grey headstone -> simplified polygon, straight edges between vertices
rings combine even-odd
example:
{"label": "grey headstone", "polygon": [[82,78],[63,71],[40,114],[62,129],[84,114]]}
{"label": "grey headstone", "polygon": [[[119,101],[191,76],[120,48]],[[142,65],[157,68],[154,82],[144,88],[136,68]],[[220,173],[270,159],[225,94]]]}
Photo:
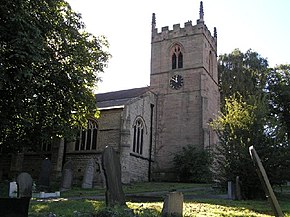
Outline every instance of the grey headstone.
{"label": "grey headstone", "polygon": [[8,193],[10,198],[16,198],[18,195],[18,187],[16,182],[14,181],[12,182],[10,182],[9,185],[9,193]]}
{"label": "grey headstone", "polygon": [[125,196],[122,188],[121,177],[121,168],[120,161],[119,157],[112,147],[107,146],[104,151],[102,157],[102,166],[104,171],[106,182],[106,205],[109,206],[119,205],[124,206],[126,205],[125,200]]}
{"label": "grey headstone", "polygon": [[95,171],[96,165],[95,160],[91,158],[91,159],[88,160],[86,168],[84,175],[82,184],[82,188],[86,189],[94,187],[93,186],[94,173]]}
{"label": "grey headstone", "polygon": [[228,199],[233,200],[237,199],[235,197],[235,187],[233,182],[232,181],[228,181]]}
{"label": "grey headstone", "polygon": [[284,216],[280,206],[276,197],[274,193],[265,170],[259,157],[253,146],[252,145],[249,149],[250,154],[255,166],[256,166],[257,170],[256,170],[260,179],[261,183],[263,187],[267,198],[270,204],[275,215],[275,216],[280,217]]}
{"label": "grey headstone", "polygon": [[39,185],[41,189],[49,189],[50,185],[51,166],[51,161],[47,158],[42,161],[41,170],[39,178]]}
{"label": "grey headstone", "polygon": [[183,215],[183,196],[182,192],[178,192],[174,191],[175,192],[170,192],[165,198],[162,211],[162,217],[172,216],[177,217],[182,217]]}
{"label": "grey headstone", "polygon": [[62,191],[71,189],[73,180],[72,162],[71,160],[70,160],[68,161],[64,164],[64,165],[62,173],[61,192]]}
{"label": "grey headstone", "polygon": [[32,197],[32,187],[33,181],[31,175],[25,172],[19,174],[17,178],[18,190],[19,190],[18,195],[18,197]]}

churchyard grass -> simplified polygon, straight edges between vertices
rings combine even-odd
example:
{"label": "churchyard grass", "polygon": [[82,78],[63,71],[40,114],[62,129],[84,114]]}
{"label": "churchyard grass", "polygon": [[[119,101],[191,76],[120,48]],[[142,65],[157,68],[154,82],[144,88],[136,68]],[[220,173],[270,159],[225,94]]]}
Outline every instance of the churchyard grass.
{"label": "churchyard grass", "polygon": [[[194,193],[186,192],[185,195],[199,195],[199,199],[185,200],[184,203],[184,217],[195,216],[227,216],[231,217],[235,216],[270,217],[272,212],[269,203],[265,200],[257,200],[237,201],[222,199],[203,199],[201,195],[215,192],[209,191],[198,190],[200,191],[194,191]],[[86,199],[71,199],[71,198],[79,195],[83,196],[104,195],[104,189],[98,189],[86,190],[79,188],[75,188],[62,194],[62,198],[43,202],[34,200],[31,201],[29,212],[29,216],[36,217],[47,216],[50,212],[55,214],[59,217],[61,216],[65,217],[84,216],[92,216],[92,214],[104,209],[105,205],[104,201],[98,201]],[[133,193],[153,191],[166,191],[174,189],[189,189],[193,188],[200,189],[211,186],[205,185],[174,183],[139,183],[137,184],[124,186],[124,191],[127,193]],[[161,216],[161,212],[163,201],[158,202],[143,203],[137,202],[127,202],[128,207],[132,209],[142,217],[148,217]],[[276,193],[277,196],[285,217],[290,217],[290,198],[289,187],[283,187],[282,193]],[[117,209],[114,216],[117,217],[126,217],[119,208]]]}
{"label": "churchyard grass", "polygon": [[[235,201],[212,199],[197,199],[199,200],[184,201],[184,217],[197,216],[211,216],[216,217],[221,216],[238,217],[236,216],[269,217],[271,216],[271,209],[266,201],[257,201],[253,200],[247,201]],[[62,200],[58,201],[54,200],[55,201],[43,202],[32,202],[29,211],[29,216],[47,216],[50,212],[55,214],[59,217],[89,216],[101,209],[104,209],[104,201],[84,200]],[[141,216],[147,217],[160,216],[163,202],[137,203],[127,202],[128,207],[132,209]],[[289,204],[290,200],[286,201],[281,201],[280,203],[286,217],[290,217],[290,206]],[[117,217],[122,215],[116,215]]]}

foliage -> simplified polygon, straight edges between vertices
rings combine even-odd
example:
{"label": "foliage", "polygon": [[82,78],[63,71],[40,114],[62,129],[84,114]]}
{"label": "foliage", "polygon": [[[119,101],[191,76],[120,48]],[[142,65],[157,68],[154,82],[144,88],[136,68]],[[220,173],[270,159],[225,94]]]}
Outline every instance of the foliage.
{"label": "foliage", "polygon": [[106,66],[109,56],[106,50],[108,43],[104,37],[97,38],[85,31],[85,26],[81,20],[81,16],[73,11],[67,2],[63,0],[54,1],[46,0],[17,0],[13,1],[3,0],[0,6],[0,117],[0,146],[3,150],[16,151],[26,146],[30,147],[41,143],[55,137],[63,137],[70,134],[75,127],[84,124],[89,116],[95,116],[97,111],[93,89],[100,79],[98,75]]}
{"label": "foliage", "polygon": [[290,65],[280,65],[269,71],[268,78],[267,89],[269,96],[269,103],[271,110],[271,115],[274,116],[277,121],[277,125],[275,126],[274,133],[276,133],[275,137],[282,138],[282,143],[284,138],[290,141]]}
{"label": "foliage", "polygon": [[232,97],[226,100],[225,109],[224,113],[217,119],[213,121],[212,125],[216,130],[220,139],[220,142],[216,148],[215,158],[214,162],[215,180],[222,185],[226,185],[227,181],[231,181],[235,182],[237,176],[239,176],[242,183],[243,196],[246,198],[251,198],[255,195],[251,194],[255,188],[254,194],[258,195],[263,193],[262,189],[260,187],[259,181],[249,154],[248,149],[256,141],[253,137],[252,127],[255,120],[255,107],[247,104],[242,100],[242,96],[238,95],[237,97]]}
{"label": "foliage", "polygon": [[250,198],[258,195],[251,195],[252,189],[260,189],[261,193],[260,183],[255,172],[249,156],[248,148],[253,145],[257,151],[267,172],[269,179],[272,184],[280,184],[289,179],[290,157],[290,149],[287,140],[287,120],[290,124],[289,101],[290,101],[289,80],[289,65],[282,65],[272,69],[268,68],[267,60],[251,50],[243,53],[236,48],[232,53],[219,56],[219,65],[222,112],[212,125],[217,131],[219,138],[219,143],[216,149],[215,164],[216,170],[215,179],[225,185],[228,180],[234,181],[236,176],[239,176],[242,182],[245,197]]}
{"label": "foliage", "polygon": [[234,51],[229,54],[224,54],[219,56],[218,64],[219,78],[219,82],[221,94],[221,101],[224,106],[225,99],[238,93],[243,96],[244,99],[261,94],[265,86],[267,78],[268,68],[268,63],[266,59],[256,52],[255,52],[250,49],[243,54],[239,49],[235,49]]}
{"label": "foliage", "polygon": [[210,168],[211,162],[211,158],[209,150],[206,150],[193,145],[189,145],[187,146],[182,148],[182,150],[180,153],[176,153],[173,160],[174,166],[180,182],[185,182],[203,183],[207,183],[212,180],[211,179],[211,173]]}

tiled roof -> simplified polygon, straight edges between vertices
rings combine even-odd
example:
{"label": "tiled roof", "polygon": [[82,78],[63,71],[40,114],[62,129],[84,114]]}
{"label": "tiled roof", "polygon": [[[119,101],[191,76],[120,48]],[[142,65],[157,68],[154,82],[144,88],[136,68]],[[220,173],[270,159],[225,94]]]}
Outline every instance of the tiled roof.
{"label": "tiled roof", "polygon": [[111,92],[96,94],[97,106],[97,107],[101,109],[101,108],[116,107],[125,105],[130,99],[137,97],[143,94],[149,90],[149,87],[140,87],[142,88],[137,88],[125,90]]}

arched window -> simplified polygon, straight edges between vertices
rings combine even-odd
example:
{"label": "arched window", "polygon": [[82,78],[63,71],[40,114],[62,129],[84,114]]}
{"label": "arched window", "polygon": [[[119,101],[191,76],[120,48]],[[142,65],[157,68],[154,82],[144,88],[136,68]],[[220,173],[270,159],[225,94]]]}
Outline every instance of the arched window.
{"label": "arched window", "polygon": [[75,148],[76,151],[87,150],[96,150],[97,144],[97,131],[98,127],[97,126],[97,122],[93,120],[88,120],[87,128],[86,129],[82,128],[78,134],[76,139]]}
{"label": "arched window", "polygon": [[172,58],[172,69],[176,69],[176,67],[177,57],[175,53],[173,53]]}
{"label": "arched window", "polygon": [[183,55],[181,51],[181,49],[179,45],[174,45],[176,46],[173,46],[172,50],[171,54],[172,52],[172,69],[181,68],[183,68]]}
{"label": "arched window", "polygon": [[133,145],[133,152],[137,153],[141,155],[142,155],[143,151],[143,147],[144,129],[144,124],[141,118],[137,119],[133,127],[134,128]]}

